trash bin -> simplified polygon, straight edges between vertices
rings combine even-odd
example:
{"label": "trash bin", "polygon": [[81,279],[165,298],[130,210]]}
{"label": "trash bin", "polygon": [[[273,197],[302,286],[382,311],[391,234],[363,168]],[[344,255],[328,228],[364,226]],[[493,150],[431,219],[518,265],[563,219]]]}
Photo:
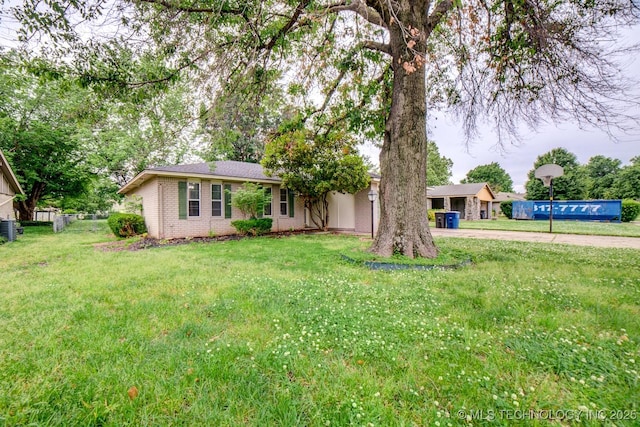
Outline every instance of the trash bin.
{"label": "trash bin", "polygon": [[480,213],[480,217],[481,219],[485,219],[487,218],[486,213],[486,211],[485,210],[481,210]]}
{"label": "trash bin", "polygon": [[436,212],[435,214],[436,224],[436,228],[446,228],[447,226],[446,218],[445,216],[445,212]]}
{"label": "trash bin", "polygon": [[452,211],[450,212],[445,212],[446,222],[446,228],[457,229],[459,228],[459,221],[460,213],[456,211]]}

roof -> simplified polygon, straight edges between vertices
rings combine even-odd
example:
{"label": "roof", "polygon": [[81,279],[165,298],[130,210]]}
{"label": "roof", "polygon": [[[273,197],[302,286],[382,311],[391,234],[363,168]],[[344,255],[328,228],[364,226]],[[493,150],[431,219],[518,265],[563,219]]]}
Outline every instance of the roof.
{"label": "roof", "polygon": [[223,177],[228,177],[257,180],[280,181],[278,177],[269,177],[264,173],[264,169],[260,164],[236,161],[216,161],[212,162],[182,165],[164,166],[148,169],[148,171],[173,172],[187,174],[209,175]]}
{"label": "roof", "polygon": [[516,193],[510,192],[498,192],[495,197],[495,202],[500,202],[510,200],[514,200],[519,201],[526,200],[525,194]]}
{"label": "roof", "polygon": [[26,195],[25,194],[18,181],[6,158],[0,149],[0,170],[2,171],[2,175],[6,178],[9,184],[13,189],[16,194]]}
{"label": "roof", "polygon": [[[193,164],[162,166],[146,169],[135,177],[121,188],[117,193],[125,194],[134,188],[138,187],[150,178],[156,176],[167,176],[187,178],[224,179],[228,180],[245,182],[246,181],[272,183],[278,183],[282,180],[277,176],[270,177],[266,175],[263,168],[260,164],[236,161],[212,161]],[[370,175],[373,181],[380,181],[380,176],[372,173]]]}
{"label": "roof", "polygon": [[121,188],[117,193],[124,194],[141,185],[151,177],[160,176],[166,176],[186,178],[225,179],[235,181],[242,181],[271,182],[277,183],[281,181],[277,176],[270,177],[265,174],[264,170],[260,164],[235,161],[214,161],[193,164],[162,166],[146,169]]}
{"label": "roof", "polygon": [[428,197],[432,198],[435,197],[455,197],[476,196],[482,189],[486,187],[490,193],[492,197],[496,198],[494,194],[487,183],[470,183],[468,184],[463,184],[449,185],[429,187],[427,193]]}

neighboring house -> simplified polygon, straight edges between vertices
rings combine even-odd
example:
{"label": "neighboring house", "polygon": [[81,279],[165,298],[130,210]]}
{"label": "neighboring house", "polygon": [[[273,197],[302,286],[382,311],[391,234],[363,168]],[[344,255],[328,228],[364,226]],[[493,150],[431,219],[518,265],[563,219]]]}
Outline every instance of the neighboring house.
{"label": "neighboring house", "polygon": [[[231,221],[243,218],[242,213],[231,205],[232,194],[246,182],[260,183],[272,196],[271,204],[265,207],[264,216],[273,219],[272,231],[283,231],[304,229],[313,226],[300,198],[282,186],[280,178],[266,176],[260,164],[231,161],[218,161],[206,163],[158,167],[145,170],[120,189],[119,193],[131,198],[141,197],[142,211],[148,230],[148,236],[156,238],[174,238],[232,234],[237,231],[231,226]],[[334,193],[329,196],[330,228],[347,230],[366,233],[371,231],[371,205],[367,196],[369,188],[354,195]]]}
{"label": "neighboring house", "polygon": [[456,211],[460,212],[460,218],[467,220],[487,219],[491,218],[493,209],[493,203],[495,196],[493,192],[487,183],[472,183],[468,184],[463,184],[439,186],[429,187],[427,191],[428,205],[428,209],[443,209],[447,211]]}
{"label": "neighboring house", "polygon": [[526,200],[525,194],[516,193],[508,192],[498,192],[495,197],[493,205],[493,209],[497,217],[501,212],[501,203],[508,200],[517,201],[522,201]]}
{"label": "neighboring house", "polygon": [[9,220],[16,220],[15,211],[13,207],[13,200],[16,195],[25,195],[16,177],[1,150],[0,151],[0,219]]}

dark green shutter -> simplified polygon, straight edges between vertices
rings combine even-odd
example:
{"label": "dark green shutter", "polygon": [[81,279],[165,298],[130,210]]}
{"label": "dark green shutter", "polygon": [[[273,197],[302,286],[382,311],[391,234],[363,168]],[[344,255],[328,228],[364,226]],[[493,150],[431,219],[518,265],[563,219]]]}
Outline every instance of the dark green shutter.
{"label": "dark green shutter", "polygon": [[229,184],[224,184],[224,198],[225,218],[227,218],[228,219],[232,217],[231,194],[231,185]]}
{"label": "dark green shutter", "polygon": [[288,193],[289,214],[289,217],[293,218],[295,216],[294,209],[294,195],[293,191],[289,190]]}
{"label": "dark green shutter", "polygon": [[[264,197],[262,203],[259,204],[258,208],[257,217],[259,218],[263,218],[264,212]],[[264,195],[266,192],[266,190],[260,186],[260,188],[263,192]]]}
{"label": "dark green shutter", "polygon": [[187,182],[183,181],[178,181],[179,215],[179,219],[187,219]]}

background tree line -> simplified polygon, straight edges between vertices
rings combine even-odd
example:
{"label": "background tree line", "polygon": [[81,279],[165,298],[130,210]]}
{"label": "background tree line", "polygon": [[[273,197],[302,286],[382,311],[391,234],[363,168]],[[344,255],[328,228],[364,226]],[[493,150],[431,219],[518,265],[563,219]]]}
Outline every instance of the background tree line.
{"label": "background tree line", "polygon": [[[640,156],[633,157],[628,165],[623,166],[621,160],[599,155],[591,157],[587,163],[583,165],[578,162],[576,155],[563,148],[557,148],[538,157],[528,175],[528,179],[525,184],[527,200],[539,200],[548,198],[548,188],[543,185],[541,180],[535,178],[534,173],[536,169],[544,164],[553,163],[563,167],[564,171],[564,176],[554,179],[554,195],[556,199],[572,200],[595,199],[635,199],[640,200]],[[469,171],[461,183],[478,183],[487,182],[494,192],[513,192],[513,182],[511,177],[496,161],[486,165],[481,165]]]}

